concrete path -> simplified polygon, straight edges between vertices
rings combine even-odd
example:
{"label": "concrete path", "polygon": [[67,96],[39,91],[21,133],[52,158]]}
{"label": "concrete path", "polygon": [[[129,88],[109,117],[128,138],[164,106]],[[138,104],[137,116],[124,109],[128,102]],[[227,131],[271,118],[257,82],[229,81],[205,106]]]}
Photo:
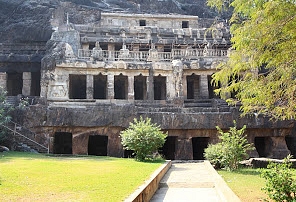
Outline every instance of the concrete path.
{"label": "concrete path", "polygon": [[240,201],[239,199],[226,184],[220,175],[213,168],[208,161],[198,161],[200,162],[188,163],[180,163],[174,162],[169,170],[162,179],[159,185],[159,188],[151,200],[151,202],[164,202],[162,201],[171,202],[194,202],[198,201],[203,202],[213,202],[230,201],[236,202]]}

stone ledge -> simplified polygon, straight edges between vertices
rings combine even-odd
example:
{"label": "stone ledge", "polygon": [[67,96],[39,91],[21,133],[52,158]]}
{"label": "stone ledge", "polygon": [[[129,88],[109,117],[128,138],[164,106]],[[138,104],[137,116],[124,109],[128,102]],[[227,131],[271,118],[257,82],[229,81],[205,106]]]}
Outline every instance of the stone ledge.
{"label": "stone ledge", "polygon": [[208,169],[215,178],[215,188],[218,194],[222,201],[229,202],[227,201],[235,202],[239,202],[241,201],[235,193],[231,190],[223,179],[217,172],[210,163],[209,161],[205,161],[205,165],[209,168]]}
{"label": "stone ledge", "polygon": [[166,161],[164,165],[163,165],[154,172],[151,176],[149,180],[145,181],[146,182],[142,185],[133,193],[127,198],[123,201],[128,202],[143,202],[150,201],[154,194],[158,189],[160,181],[169,169],[171,167],[172,163],[171,161]]}

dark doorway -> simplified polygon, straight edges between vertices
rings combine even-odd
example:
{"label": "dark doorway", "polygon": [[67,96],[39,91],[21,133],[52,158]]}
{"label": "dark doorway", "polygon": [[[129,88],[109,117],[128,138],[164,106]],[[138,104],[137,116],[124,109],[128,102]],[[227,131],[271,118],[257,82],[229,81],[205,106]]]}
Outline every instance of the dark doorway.
{"label": "dark doorway", "polygon": [[199,82],[200,80],[198,75],[193,74],[191,75],[186,77],[187,83],[187,99],[197,99],[199,96]]}
{"label": "dark doorway", "polygon": [[216,95],[214,91],[216,89],[220,88],[220,85],[216,86],[215,87],[213,83],[212,85],[211,79],[212,81],[212,77],[210,74],[208,77],[208,84],[209,98],[212,99],[218,99],[219,97],[219,95]]}
{"label": "dark doorway", "polygon": [[134,150],[124,150],[124,158],[134,158],[135,157]]}
{"label": "dark doorway", "polygon": [[293,155],[295,159],[296,151],[296,137],[294,136],[286,136],[285,138],[286,144],[291,153],[291,155]]}
{"label": "dark doorway", "polygon": [[146,20],[140,20],[139,23],[140,26],[146,26]]}
{"label": "dark doorway", "polygon": [[7,96],[17,96],[18,94],[22,94],[23,82],[22,73],[7,73]]}
{"label": "dark doorway", "polygon": [[268,137],[255,137],[254,141],[255,147],[258,153],[259,157],[267,157],[267,153],[266,150],[267,152]]}
{"label": "dark doorway", "polygon": [[96,135],[91,135],[89,136],[88,147],[88,154],[90,155],[103,156],[107,156],[108,138],[108,136]]}
{"label": "dark doorway", "polygon": [[192,137],[192,142],[193,156],[193,160],[204,160],[204,153],[205,147],[206,149],[209,143],[209,139],[211,138],[207,137],[194,137],[193,139]]}
{"label": "dark doorway", "polygon": [[147,86],[146,82],[147,78],[146,76],[139,75],[141,76],[135,76],[134,79],[134,86],[135,100],[146,100],[147,98]]}
{"label": "dark doorway", "polygon": [[162,148],[161,148],[159,152],[163,155],[164,155],[165,159],[171,160],[175,160],[175,149],[177,138],[176,136],[168,136],[166,139],[165,143]]}
{"label": "dark doorway", "polygon": [[128,87],[128,80],[127,76],[123,76],[121,73],[119,76],[114,76],[114,94],[115,92],[114,98],[117,99],[127,99],[127,94],[128,90],[127,85]]}
{"label": "dark doorway", "polygon": [[86,99],[86,75],[69,75],[69,98],[72,99]]}
{"label": "dark doorway", "polygon": [[162,76],[158,76],[154,77],[154,100],[166,100],[166,77]]}
{"label": "dark doorway", "polygon": [[94,77],[94,99],[106,99],[107,80],[107,76],[100,74],[95,76]]}
{"label": "dark doorway", "polygon": [[31,75],[31,90],[30,95],[33,96],[40,96],[40,72],[32,72]]}
{"label": "dark doorway", "polygon": [[189,28],[189,21],[182,21],[182,28]]}
{"label": "dark doorway", "polygon": [[56,132],[54,136],[54,154],[72,154],[72,133],[64,132]]}

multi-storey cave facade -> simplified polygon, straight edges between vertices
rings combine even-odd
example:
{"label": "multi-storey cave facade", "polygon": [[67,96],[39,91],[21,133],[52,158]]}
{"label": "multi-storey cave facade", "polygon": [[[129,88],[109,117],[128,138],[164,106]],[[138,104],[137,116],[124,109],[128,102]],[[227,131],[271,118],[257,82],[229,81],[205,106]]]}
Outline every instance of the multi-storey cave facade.
{"label": "multi-storey cave facade", "polygon": [[[74,154],[105,155],[119,157],[127,157],[130,153],[122,148],[119,132],[126,129],[134,118],[149,117],[163,129],[169,133],[166,142],[160,152],[168,159],[203,159],[203,153],[208,144],[219,142],[216,126],[226,129],[233,125],[233,120],[237,120],[238,126],[247,125],[247,135],[249,142],[254,143],[256,150],[249,154],[253,157],[267,157],[282,158],[291,153],[296,154],[294,127],[293,121],[271,122],[268,117],[254,116],[240,117],[239,107],[231,107],[213,93],[215,88],[211,83],[211,75],[218,71],[217,67],[220,62],[228,59],[229,50],[231,46],[229,28],[225,22],[211,19],[200,19],[196,16],[153,14],[139,14],[105,13],[98,12],[98,19],[95,23],[85,24],[74,24],[67,20],[63,23],[53,17],[51,24],[55,30],[48,42],[35,48],[43,53],[35,53],[16,63],[6,54],[12,49],[2,47],[2,60],[0,80],[2,86],[6,88],[11,99],[18,97],[29,97],[30,105],[23,111],[19,121],[25,126],[36,133],[34,139],[41,144],[49,147],[49,152],[57,154]],[[25,52],[25,46],[17,49]]]}

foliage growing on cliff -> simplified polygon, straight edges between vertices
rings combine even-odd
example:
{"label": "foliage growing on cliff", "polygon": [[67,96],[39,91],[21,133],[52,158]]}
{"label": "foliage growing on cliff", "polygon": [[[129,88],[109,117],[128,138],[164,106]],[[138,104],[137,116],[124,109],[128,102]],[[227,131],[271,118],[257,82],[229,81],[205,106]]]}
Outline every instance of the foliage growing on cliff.
{"label": "foliage growing on cliff", "polygon": [[237,129],[236,123],[234,120],[234,127],[230,127],[229,132],[223,132],[222,129],[217,126],[216,127],[220,135],[218,136],[221,142],[214,144],[210,144],[205,150],[204,156],[208,160],[217,168],[225,168],[229,170],[234,170],[238,168],[240,162],[248,157],[247,151],[253,150],[253,146],[247,141],[245,133],[246,125],[244,125],[241,129]]}
{"label": "foliage growing on cliff", "polygon": [[285,158],[283,163],[278,163],[270,162],[268,165],[267,170],[262,170],[261,174],[262,176],[266,181],[265,187],[263,189],[267,194],[270,199],[279,202],[283,201],[290,202],[294,202],[296,199],[296,185],[295,176],[293,176],[293,173],[291,168],[292,164],[290,161],[291,157],[290,155],[286,158]]}
{"label": "foliage growing on cliff", "polygon": [[145,160],[148,156],[153,154],[155,152],[161,147],[162,147],[165,142],[165,140],[167,136],[167,134],[162,132],[160,127],[153,123],[151,123],[151,119],[149,118],[144,119],[140,116],[140,120],[134,119],[134,123],[130,123],[130,127],[120,133],[121,138],[121,142],[125,150],[132,150],[135,152],[136,158],[137,159],[141,161]]}
{"label": "foliage growing on cliff", "polygon": [[216,92],[220,94],[224,99],[231,91],[236,93],[235,99],[228,99],[229,103],[234,104],[238,101],[242,103],[242,110],[244,115],[250,113],[259,113],[268,115],[281,120],[296,118],[296,56],[296,34],[295,30],[296,24],[296,0],[291,0],[208,0],[208,5],[221,10],[229,8],[233,8],[233,14],[230,21],[233,47],[228,62],[224,63],[220,65],[221,70],[213,75],[213,83],[222,85]]}

